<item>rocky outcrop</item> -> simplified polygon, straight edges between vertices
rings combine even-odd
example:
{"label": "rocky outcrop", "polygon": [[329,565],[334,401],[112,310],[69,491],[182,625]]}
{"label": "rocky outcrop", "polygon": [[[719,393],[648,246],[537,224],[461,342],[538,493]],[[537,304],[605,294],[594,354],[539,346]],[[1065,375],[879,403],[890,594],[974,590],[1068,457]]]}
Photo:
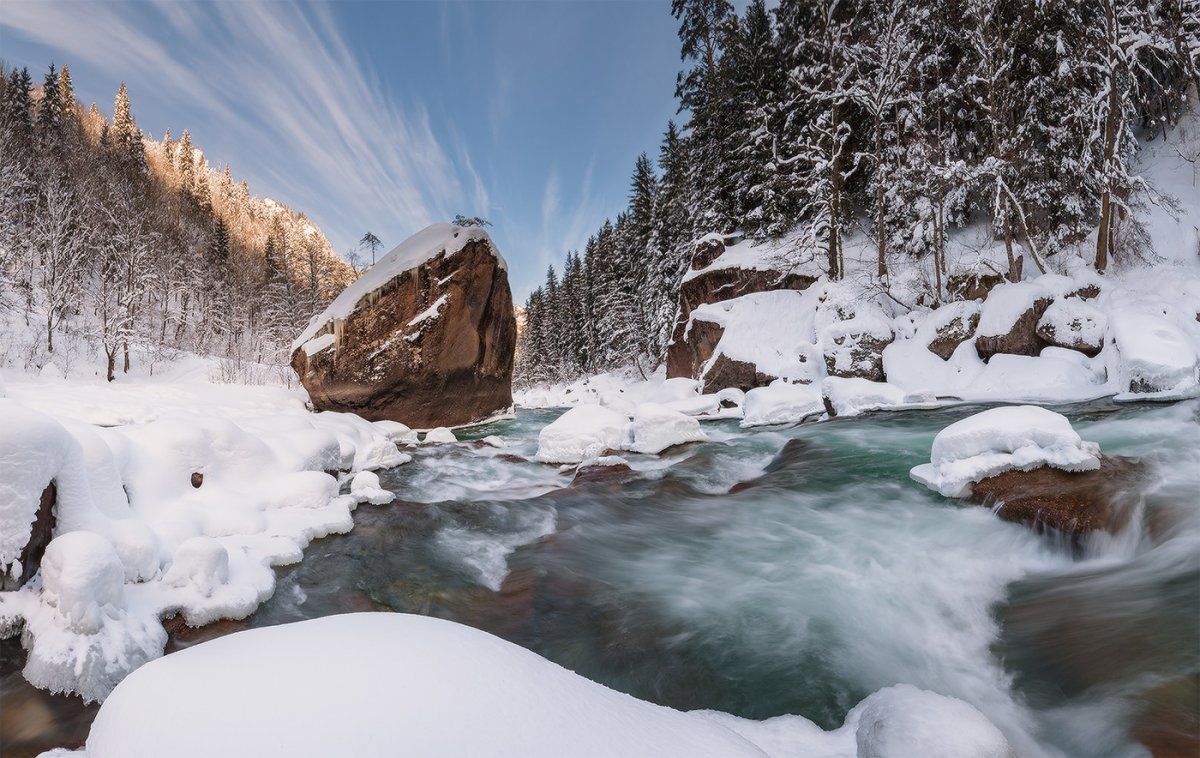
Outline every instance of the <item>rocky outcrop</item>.
{"label": "rocky outcrop", "polygon": [[691,272],[680,287],[680,306],[677,320],[667,352],[667,377],[699,378],[699,369],[711,358],[712,350],[720,336],[713,339],[711,331],[697,331],[698,321],[688,330],[688,323],[694,309],[703,304],[721,302],[752,293],[786,289],[803,291],[815,281],[814,277],[795,273],[785,273],[769,268],[748,268],[735,265],[711,268],[726,251],[727,238],[711,235],[697,242],[692,261]]}
{"label": "rocky outcrop", "polygon": [[978,355],[985,360],[998,353],[1017,355],[1036,356],[1045,345],[1037,333],[1037,324],[1054,299],[1047,297],[1035,300],[1031,306],[1017,317],[1008,331],[1000,335],[977,336],[975,344]]}
{"label": "rocky outcrop", "polygon": [[1032,526],[1039,531],[1050,529],[1077,536],[1091,531],[1104,530],[1115,532],[1123,526],[1131,514],[1129,492],[1144,470],[1136,459],[1100,455],[1101,465],[1098,470],[1070,472],[1046,466],[1029,471],[1008,471],[972,484],[970,500],[981,505],[997,508],[997,514],[1003,519]]}
{"label": "rocky outcrop", "polygon": [[863,331],[858,333],[853,332],[832,338],[836,348],[826,350],[824,357],[828,376],[848,378],[861,378],[876,382],[886,382],[882,351],[894,340]]}
{"label": "rocky outcrop", "polygon": [[14,590],[22,586],[37,573],[44,553],[53,536],[56,518],[54,509],[57,501],[57,489],[55,483],[51,482],[45,488],[41,494],[28,539],[15,565],[0,566],[0,591]]}
{"label": "rocky outcrop", "polygon": [[353,412],[370,420],[393,420],[415,428],[465,425],[492,417],[512,406],[511,380],[517,328],[504,262],[483,230],[436,223],[396,248],[338,297],[326,312],[317,317],[293,347],[292,364],[317,409]]}

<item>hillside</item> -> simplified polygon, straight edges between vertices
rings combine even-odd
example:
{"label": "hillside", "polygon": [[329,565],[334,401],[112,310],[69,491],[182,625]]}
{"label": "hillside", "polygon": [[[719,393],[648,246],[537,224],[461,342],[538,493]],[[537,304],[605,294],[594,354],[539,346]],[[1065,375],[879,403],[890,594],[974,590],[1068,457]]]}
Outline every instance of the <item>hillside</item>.
{"label": "hillside", "polygon": [[229,165],[215,169],[185,129],[179,139],[152,140],[139,130],[124,84],[116,95],[111,120],[94,103],[86,109],[76,100],[69,70],[51,66],[37,87],[26,70],[12,70],[0,86],[0,329],[3,336],[0,364],[23,371],[94,374],[113,380],[118,373],[161,373],[164,364],[189,355],[202,356],[221,378],[246,380],[284,365],[286,347],[299,328],[358,276],[356,270],[334,253],[320,229],[304,215],[272,199],[253,196],[246,181],[236,181]]}

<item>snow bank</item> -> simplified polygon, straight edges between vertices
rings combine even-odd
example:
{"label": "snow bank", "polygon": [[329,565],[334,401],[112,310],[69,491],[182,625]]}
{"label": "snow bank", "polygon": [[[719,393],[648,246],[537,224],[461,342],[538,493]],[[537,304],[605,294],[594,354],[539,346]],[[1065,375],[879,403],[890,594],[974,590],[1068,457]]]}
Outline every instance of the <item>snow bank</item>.
{"label": "snow bank", "polygon": [[625,414],[597,405],[581,405],[571,409],[541,430],[538,440],[537,460],[548,463],[579,463],[585,459],[602,455],[606,449],[629,449],[630,424]]}
{"label": "snow bank", "polygon": [[[408,614],[358,613],[250,630],[205,642],[148,664],[126,679],[101,706],[83,751],[88,758],[159,756],[166,744],[177,756],[303,756],[400,754],[430,756],[705,756],[806,756],[894,758],[1002,758],[1013,754],[1004,737],[982,714],[966,703],[901,684],[881,690],[852,709],[842,728],[828,733],[802,717],[789,715],[760,723],[715,712],[682,712],[640,700],[588,680],[529,651],[481,631],[445,620]],[[336,693],[337,697],[313,697],[313,693]]]}
{"label": "snow bank", "polygon": [[[0,399],[0,545],[0,554],[9,562],[24,547],[41,493],[52,480],[56,484],[55,533],[43,559],[40,578],[15,591],[0,593],[0,629],[25,628],[21,643],[29,650],[24,675],[37,686],[94,700],[103,698],[128,671],[161,654],[167,638],[160,620],[178,613],[192,626],[247,615],[274,592],[274,566],[297,562],[311,539],[352,529],[351,512],[358,501],[379,502],[391,495],[364,477],[349,495],[339,495],[339,481],[326,471],[356,472],[393,466],[410,460],[388,435],[408,435],[407,429],[376,425],[351,414],[306,412],[298,403],[243,417],[245,407],[198,403],[207,389],[190,398],[209,415],[167,415],[142,423],[105,429],[31,410],[15,399]],[[93,388],[65,383],[56,386],[66,408]],[[186,405],[189,387],[176,384],[171,392]]]}
{"label": "snow bank", "polygon": [[[331,323],[348,317],[357,307],[359,302],[384,286],[394,278],[441,254],[452,255],[460,251],[471,241],[485,242],[502,269],[506,269],[506,263],[491,241],[486,231],[479,227],[460,227],[447,223],[435,223],[416,233],[389,252],[338,295],[325,311],[313,318],[303,332],[291,346],[294,351],[319,335]],[[411,323],[433,316],[438,311],[434,307]]]}
{"label": "snow bank", "polygon": [[821,382],[821,394],[836,416],[854,416],[867,411],[891,408],[933,407],[937,405],[936,399],[931,393],[925,392],[910,393],[894,385],[857,378],[828,377]]}
{"label": "snow bank", "polygon": [[1037,406],[1014,406],[989,409],[951,424],[936,435],[932,445],[931,462],[914,467],[910,473],[913,479],[947,497],[967,497],[973,483],[1009,470],[1027,471],[1043,466],[1050,466],[1068,471],[1096,470],[1100,465],[1098,444],[1081,440],[1065,416]]}
{"label": "snow bank", "polygon": [[661,405],[647,403],[639,406],[632,422],[631,429],[632,442],[629,449],[635,452],[656,455],[669,447],[690,442],[707,441],[708,437],[701,429],[698,421],[680,412]]}
{"label": "snow bank", "polygon": [[766,387],[755,388],[746,393],[744,403],[744,416],[741,424],[743,428],[766,425],[798,423],[811,415],[819,415],[824,412],[824,402],[819,388],[809,384],[792,384],[782,380],[777,380]]}
{"label": "snow bank", "polygon": [[1114,312],[1111,319],[1112,337],[1119,354],[1119,362],[1117,368],[1119,389],[1125,393],[1148,394],[1183,394],[1197,388],[1200,365],[1196,343],[1181,329],[1163,316],[1146,310],[1122,307]]}

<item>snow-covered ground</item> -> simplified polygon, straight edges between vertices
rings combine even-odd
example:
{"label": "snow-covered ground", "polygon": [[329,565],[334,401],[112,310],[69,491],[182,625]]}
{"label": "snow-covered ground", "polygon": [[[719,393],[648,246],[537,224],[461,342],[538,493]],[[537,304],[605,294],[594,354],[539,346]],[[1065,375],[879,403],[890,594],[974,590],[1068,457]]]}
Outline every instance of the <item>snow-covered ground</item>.
{"label": "snow-covered ground", "polygon": [[28,539],[42,492],[52,479],[56,484],[55,533],[38,574],[18,591],[0,593],[0,629],[12,629],[23,622],[23,643],[29,653],[24,675],[37,686],[101,700],[128,671],[161,654],[167,638],[161,620],[179,612],[192,625],[248,615],[275,590],[272,566],[297,562],[311,539],[352,528],[351,512],[358,502],[382,500],[378,483],[356,478],[349,495],[339,495],[340,483],[356,472],[399,465],[408,460],[395,441],[416,439],[404,426],[389,423],[373,424],[351,414],[312,414],[306,409],[304,392],[279,386],[220,385],[197,379],[171,381],[136,379],[111,384],[98,379],[32,377],[9,374],[0,409],[0,563],[13,579],[21,572],[20,552]]}

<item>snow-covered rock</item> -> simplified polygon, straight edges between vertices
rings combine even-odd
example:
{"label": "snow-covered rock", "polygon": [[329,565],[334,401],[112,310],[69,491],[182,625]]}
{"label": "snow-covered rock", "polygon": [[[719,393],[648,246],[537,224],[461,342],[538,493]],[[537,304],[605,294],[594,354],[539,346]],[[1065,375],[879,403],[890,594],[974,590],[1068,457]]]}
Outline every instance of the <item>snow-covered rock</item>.
{"label": "snow-covered rock", "polygon": [[821,384],[821,392],[825,402],[826,411],[835,416],[854,416],[864,412],[892,407],[930,407],[936,404],[936,398],[929,392],[910,393],[892,384],[877,382],[859,378],[827,377]]}
{"label": "snow-covered rock", "polygon": [[187,587],[205,597],[211,597],[215,590],[229,581],[229,555],[225,547],[213,537],[197,536],[186,540],[176,549],[171,565],[163,578],[163,583],[176,588],[183,588]]}
{"label": "snow-covered rock", "polygon": [[705,441],[709,438],[700,428],[700,424],[696,419],[664,406],[650,403],[646,403],[639,406],[633,418],[631,429],[632,440],[629,449],[635,452],[655,455],[672,446],[692,442]]}
{"label": "snow-covered rock", "polygon": [[1037,406],[1010,406],[990,409],[973,415],[952,424],[937,434],[932,445],[931,462],[914,467],[910,473],[913,479],[946,497],[967,498],[973,483],[1009,470],[1028,471],[1045,465],[1068,471],[1083,471],[1099,469],[1099,445],[1081,440],[1065,416]]}
{"label": "snow-covered rock", "polygon": [[1002,732],[974,707],[962,701],[919,689],[908,684],[899,684],[874,693],[857,706],[858,724],[855,735],[858,758],[911,758],[916,755],[925,758],[1015,758],[1015,753]]}
{"label": "snow-covered rock", "polygon": [[378,475],[371,471],[361,471],[354,476],[350,489],[351,493],[360,503],[364,502],[379,505],[392,502],[395,498],[395,494],[381,487]]}
{"label": "snow-covered rock", "polygon": [[1046,309],[1038,323],[1036,331],[1037,335],[1051,345],[1079,351],[1089,356],[1094,356],[1102,350],[1107,324],[1107,317],[1099,309],[1077,298],[1066,298],[1056,300]]}
{"label": "snow-covered rock", "polygon": [[1180,394],[1196,390],[1200,368],[1197,345],[1183,330],[1159,314],[1135,308],[1121,308],[1112,313],[1110,321],[1112,338],[1119,355],[1117,369],[1119,390],[1131,395],[1162,394]]}
{"label": "snow-covered rock", "polygon": [[979,356],[986,360],[998,353],[1025,355],[1036,355],[1042,347],[1036,332],[1039,320],[1052,302],[1054,296],[1052,290],[1034,282],[999,284],[990,291],[983,305],[976,333],[975,345]]}
{"label": "snow-covered rock", "polygon": [[[127,758],[160,755],[165,744],[178,756],[306,756],[403,754],[416,755],[564,756],[569,755],[745,756],[762,755],[751,742],[708,720],[636,699],[590,681],[513,644],[466,626],[430,617],[393,613],[341,615],[241,632],[197,645],[148,664],[125,680],[102,705],[86,742],[86,758]],[[336,693],[336,697],[314,697],[314,693]]]}
{"label": "snow-covered rock", "polygon": [[388,420],[374,421],[374,426],[390,440],[399,444],[410,444],[418,442],[418,433],[407,426],[398,422]]}
{"label": "snow-covered rock", "polygon": [[425,433],[422,442],[426,444],[447,444],[457,442],[457,438],[451,430],[445,427],[437,427]]}
{"label": "snow-covered rock", "polygon": [[[160,755],[164,744],[181,757],[286,755],[291,757],[376,754],[539,757],[631,755],[698,757],[799,756],[895,758],[1009,758],[1014,754],[1002,734],[977,710],[964,702],[902,684],[878,691],[851,710],[841,728],[827,732],[801,716],[784,716],[760,722],[711,711],[683,712],[646,702],[597,684],[507,641],[467,626],[437,618],[397,613],[357,613],[249,630],[202,643],[148,664],[126,679],[103,704],[94,721],[83,752],[86,758],[123,758]],[[313,692],[338,694],[336,698],[313,697]]]}
{"label": "snow-covered rock", "polygon": [[629,420],[625,414],[599,405],[588,404],[572,408],[541,430],[538,440],[537,460],[547,463],[579,463],[585,459],[600,456],[608,449],[629,449],[631,432]]}
{"label": "snow-covered rock", "polygon": [[317,409],[354,412],[372,420],[391,419],[413,427],[460,426],[485,421],[506,413],[512,404],[511,381],[517,330],[505,264],[485,230],[444,223],[430,225],[396,247],[342,292],[325,311],[314,318],[293,345],[291,363]]}
{"label": "snow-covered rock", "polygon": [[792,384],[782,380],[778,380],[765,387],[756,388],[746,393],[743,408],[743,419],[741,423],[742,428],[766,425],[798,423],[809,416],[818,415],[824,412],[824,402],[819,388],[809,384]]}

